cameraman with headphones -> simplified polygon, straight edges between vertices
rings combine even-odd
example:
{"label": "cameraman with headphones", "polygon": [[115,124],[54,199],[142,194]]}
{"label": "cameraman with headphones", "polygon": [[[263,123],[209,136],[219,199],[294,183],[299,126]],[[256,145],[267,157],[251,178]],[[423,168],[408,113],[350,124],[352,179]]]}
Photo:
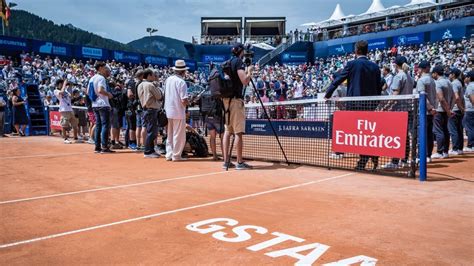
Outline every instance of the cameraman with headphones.
{"label": "cameraman with headphones", "polygon": [[225,130],[223,142],[224,148],[224,163],[223,168],[225,169],[235,167],[230,161],[229,154],[230,136],[234,134],[236,144],[237,156],[237,161],[236,170],[245,170],[253,168],[243,161],[243,135],[245,132],[245,117],[244,94],[244,86],[247,86],[251,80],[254,68],[249,61],[247,67],[243,60],[245,52],[245,48],[243,44],[238,43],[233,46],[232,51],[233,58],[230,60],[231,68],[230,79],[232,80],[232,84],[234,95],[232,98],[223,98],[225,114]]}

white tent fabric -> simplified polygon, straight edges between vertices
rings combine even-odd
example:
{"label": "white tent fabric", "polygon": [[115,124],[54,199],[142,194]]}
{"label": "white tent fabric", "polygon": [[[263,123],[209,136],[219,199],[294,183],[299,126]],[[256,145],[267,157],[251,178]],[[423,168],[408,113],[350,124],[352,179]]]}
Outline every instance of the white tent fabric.
{"label": "white tent fabric", "polygon": [[406,7],[420,5],[436,5],[435,1],[431,0],[411,0],[411,2],[409,4],[405,5]]}
{"label": "white tent fabric", "polygon": [[344,14],[339,3],[336,6],[336,7],[331,16],[329,19],[330,20],[340,20],[346,16]]}
{"label": "white tent fabric", "polygon": [[381,0],[373,0],[372,4],[371,5],[368,10],[364,13],[362,14],[370,14],[382,12],[386,9],[385,8],[381,2]]}

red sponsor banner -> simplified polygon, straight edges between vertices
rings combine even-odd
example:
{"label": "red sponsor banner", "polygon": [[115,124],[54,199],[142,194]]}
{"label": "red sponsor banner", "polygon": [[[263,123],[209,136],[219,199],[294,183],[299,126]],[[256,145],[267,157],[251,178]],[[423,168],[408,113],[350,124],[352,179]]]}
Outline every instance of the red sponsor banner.
{"label": "red sponsor banner", "polygon": [[337,111],[334,115],[332,134],[332,148],[334,152],[351,153],[365,155],[380,156],[384,156],[396,158],[405,158],[408,118],[408,112],[383,112],[343,111]]}
{"label": "red sponsor banner", "polygon": [[50,126],[51,130],[62,130],[61,123],[60,124],[61,119],[61,115],[59,111],[51,111],[49,112],[50,122]]}

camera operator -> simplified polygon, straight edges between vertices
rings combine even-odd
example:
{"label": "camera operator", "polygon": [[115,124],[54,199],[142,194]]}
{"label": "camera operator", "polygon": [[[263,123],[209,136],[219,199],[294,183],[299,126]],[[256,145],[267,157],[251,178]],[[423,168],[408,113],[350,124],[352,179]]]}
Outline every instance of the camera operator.
{"label": "camera operator", "polygon": [[[138,85],[142,82],[143,78],[143,70],[139,68],[135,74],[135,78],[133,78],[128,82],[127,87],[127,93],[128,99],[126,115],[127,121],[127,125],[129,133],[129,147],[133,150],[138,150],[142,143],[141,140],[145,138],[142,134],[142,129],[143,124],[142,113],[141,105],[137,95],[137,91]],[[143,133],[147,133],[144,129]]]}
{"label": "camera operator", "polygon": [[246,52],[244,45],[237,43],[232,49],[231,70],[230,76],[234,92],[234,96],[231,98],[225,98],[223,99],[225,114],[225,130],[223,144],[224,142],[224,163],[223,168],[225,169],[233,166],[228,157],[229,153],[230,135],[234,134],[237,152],[237,163],[236,170],[245,170],[253,168],[243,161],[243,135],[245,132],[245,116],[244,93],[243,88],[249,84],[252,78],[254,68],[251,64],[251,58],[245,58],[245,64],[243,59]]}
{"label": "camera operator", "polygon": [[119,140],[120,135],[120,131],[123,126],[123,122],[124,110],[126,105],[123,98],[123,83],[119,80],[117,81],[111,82],[110,86],[113,88],[111,91],[113,97],[111,98],[110,103],[112,108],[111,117],[111,128],[112,136],[111,145],[112,149],[123,149],[123,145]]}

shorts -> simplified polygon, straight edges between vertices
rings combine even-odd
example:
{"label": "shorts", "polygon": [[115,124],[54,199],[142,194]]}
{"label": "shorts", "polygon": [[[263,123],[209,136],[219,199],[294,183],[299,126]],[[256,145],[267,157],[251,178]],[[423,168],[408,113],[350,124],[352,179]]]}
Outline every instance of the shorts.
{"label": "shorts", "polygon": [[135,131],[137,127],[137,116],[135,112],[131,111],[126,111],[125,116],[126,114],[127,128],[129,130]]}
{"label": "shorts", "polygon": [[84,110],[76,110],[75,112],[76,116],[78,119],[78,126],[81,127],[85,127],[87,126],[86,111]]}
{"label": "shorts", "polygon": [[93,111],[90,111],[87,113],[89,121],[91,127],[95,125],[96,124],[96,120],[95,115]]}
{"label": "shorts", "polygon": [[118,109],[114,108],[112,108],[111,117],[110,116],[111,122],[111,128],[118,129],[122,128],[123,124],[123,120]]}
{"label": "shorts", "polygon": [[61,116],[61,119],[60,124],[62,128],[66,130],[70,130],[72,128],[77,128],[78,124],[78,120],[75,116],[74,112],[70,111],[68,112],[60,112]]}
{"label": "shorts", "polygon": [[138,128],[142,128],[144,125],[144,112],[137,112],[136,117],[136,127]]}
{"label": "shorts", "polygon": [[216,134],[222,134],[224,131],[221,125],[221,118],[217,117],[207,117],[206,120],[206,125],[208,130],[210,131],[214,130],[218,133]]}
{"label": "shorts", "polygon": [[225,111],[226,111],[225,116],[225,131],[234,134],[245,133],[245,109],[244,100],[240,99],[233,98],[231,101],[229,107],[229,98],[224,98],[223,100]]}

